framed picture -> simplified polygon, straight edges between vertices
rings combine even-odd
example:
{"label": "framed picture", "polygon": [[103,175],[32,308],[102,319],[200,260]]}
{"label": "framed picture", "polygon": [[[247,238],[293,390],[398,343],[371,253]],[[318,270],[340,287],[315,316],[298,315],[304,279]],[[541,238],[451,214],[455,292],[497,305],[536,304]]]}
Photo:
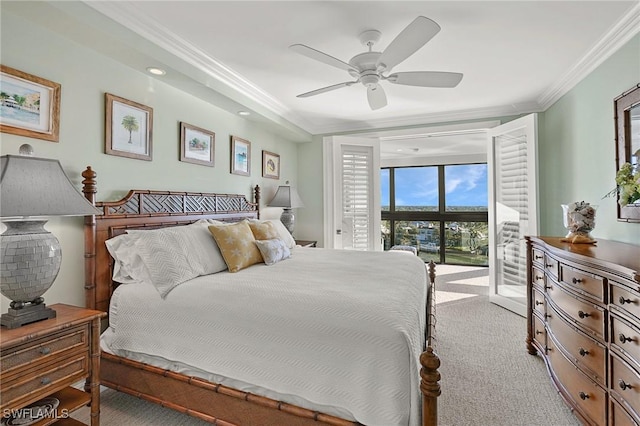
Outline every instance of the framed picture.
{"label": "framed picture", "polygon": [[280,156],[277,154],[262,150],[262,176],[267,178],[280,179]]}
{"label": "framed picture", "polygon": [[231,173],[241,175],[250,176],[251,152],[251,143],[248,141],[231,135]]}
{"label": "framed picture", "polygon": [[180,161],[209,166],[214,167],[215,133],[209,131],[183,122],[180,122]]}
{"label": "framed picture", "polygon": [[105,154],[150,161],[152,160],[152,141],[153,111],[150,107],[110,94],[106,92]]}
{"label": "framed picture", "polygon": [[6,133],[58,142],[59,134],[61,85],[56,83],[0,64],[0,89],[1,95],[0,118],[0,131]]}

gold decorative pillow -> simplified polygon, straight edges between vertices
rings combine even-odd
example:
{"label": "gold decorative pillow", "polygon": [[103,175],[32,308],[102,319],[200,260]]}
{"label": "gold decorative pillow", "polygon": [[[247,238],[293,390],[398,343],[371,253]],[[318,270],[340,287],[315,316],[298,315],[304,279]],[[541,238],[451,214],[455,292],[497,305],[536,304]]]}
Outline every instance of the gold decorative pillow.
{"label": "gold decorative pillow", "polygon": [[249,222],[249,225],[254,236],[256,240],[267,240],[279,238],[278,232],[275,226],[272,222],[259,222]]}
{"label": "gold decorative pillow", "polygon": [[207,228],[213,236],[221,252],[230,272],[236,272],[254,264],[263,262],[261,254],[255,244],[255,238],[247,221],[237,222],[239,223],[216,225],[211,225]]}

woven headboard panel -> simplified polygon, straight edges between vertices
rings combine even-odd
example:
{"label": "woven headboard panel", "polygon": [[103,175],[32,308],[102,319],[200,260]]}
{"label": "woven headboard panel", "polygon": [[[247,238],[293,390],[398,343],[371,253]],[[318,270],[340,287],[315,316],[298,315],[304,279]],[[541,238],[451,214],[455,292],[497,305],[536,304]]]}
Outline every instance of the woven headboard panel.
{"label": "woven headboard panel", "polygon": [[85,242],[85,295],[87,308],[108,312],[110,298],[117,284],[111,280],[113,261],[105,246],[105,241],[130,229],[149,229],[189,224],[201,219],[214,219],[224,221],[237,221],[247,218],[259,218],[260,187],[253,188],[254,202],[249,202],[244,195],[234,194],[200,193],[165,191],[131,190],[122,200],[111,202],[96,202],[96,174],[89,166],[83,173],[83,193],[88,200],[103,212],[103,215],[86,216],[84,228]]}

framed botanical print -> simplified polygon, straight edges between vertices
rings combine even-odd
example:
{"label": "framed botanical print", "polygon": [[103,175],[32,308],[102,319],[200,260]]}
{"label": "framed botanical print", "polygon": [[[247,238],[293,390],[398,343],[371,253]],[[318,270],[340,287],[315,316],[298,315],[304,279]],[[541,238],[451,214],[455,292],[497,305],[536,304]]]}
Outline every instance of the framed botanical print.
{"label": "framed botanical print", "polygon": [[153,110],[149,107],[130,100],[106,93],[105,154],[150,161],[152,160],[152,142]]}
{"label": "framed botanical print", "polygon": [[231,136],[231,173],[241,175],[250,176],[251,152],[251,143],[248,141],[235,136]]}
{"label": "framed botanical print", "polygon": [[262,150],[262,176],[266,178],[279,179],[280,177],[280,155],[268,151]]}
{"label": "framed botanical print", "polygon": [[0,131],[6,133],[46,140],[53,142],[59,142],[60,105],[61,91],[61,85],[57,83],[14,69],[4,65],[0,65]]}
{"label": "framed botanical print", "polygon": [[203,165],[213,167],[214,165],[215,137],[215,133],[183,122],[180,122],[180,161]]}

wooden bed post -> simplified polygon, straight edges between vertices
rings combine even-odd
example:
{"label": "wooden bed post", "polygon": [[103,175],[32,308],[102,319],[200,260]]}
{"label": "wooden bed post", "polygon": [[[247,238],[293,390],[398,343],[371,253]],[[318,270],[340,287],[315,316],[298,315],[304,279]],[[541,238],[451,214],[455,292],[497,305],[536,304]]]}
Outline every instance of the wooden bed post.
{"label": "wooden bed post", "polygon": [[420,384],[420,388],[422,395],[422,406],[423,426],[434,426],[438,424],[437,400],[441,393],[440,383],[441,376],[438,370],[441,364],[440,360],[433,348],[435,329],[435,310],[436,306],[435,301],[435,263],[431,260],[428,265],[429,288],[428,303],[429,304],[428,333],[425,344],[426,348],[420,357],[421,368],[420,375],[421,379]]}
{"label": "wooden bed post", "polygon": [[[94,215],[85,216],[84,232],[85,244],[85,307],[91,309],[96,309],[95,305],[96,279],[95,274],[96,270],[95,255],[96,223]],[[85,179],[82,181],[83,185],[82,191],[85,197],[91,204],[95,206],[95,195],[97,191],[96,183],[95,179],[97,175],[89,166],[81,173]]]}
{"label": "wooden bed post", "polygon": [[256,185],[254,189],[254,202],[257,206],[257,212],[258,220],[260,217],[260,208],[261,190],[259,186],[260,185]]}

